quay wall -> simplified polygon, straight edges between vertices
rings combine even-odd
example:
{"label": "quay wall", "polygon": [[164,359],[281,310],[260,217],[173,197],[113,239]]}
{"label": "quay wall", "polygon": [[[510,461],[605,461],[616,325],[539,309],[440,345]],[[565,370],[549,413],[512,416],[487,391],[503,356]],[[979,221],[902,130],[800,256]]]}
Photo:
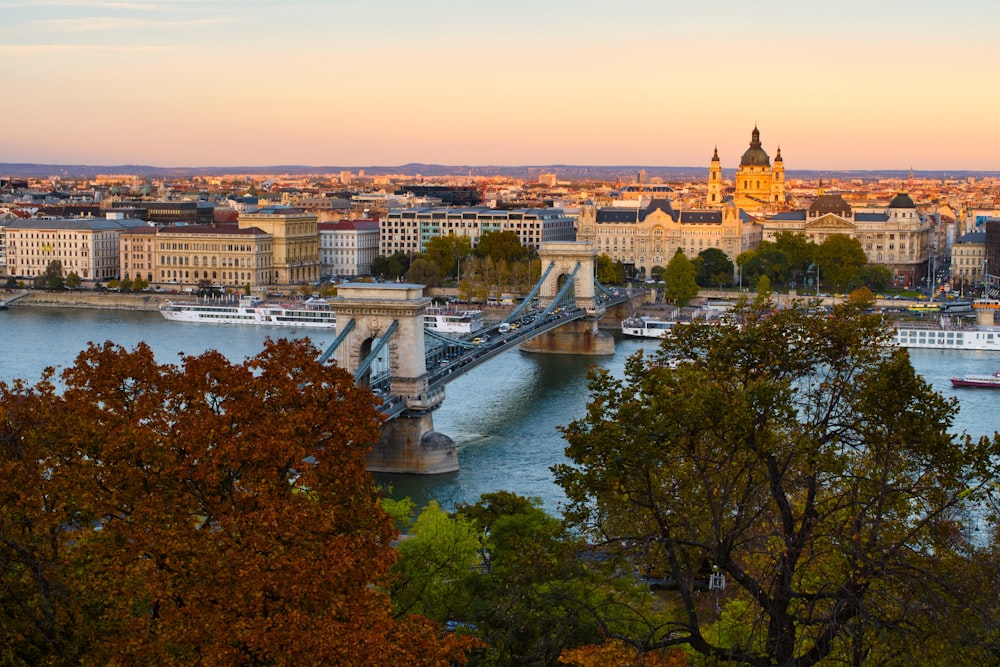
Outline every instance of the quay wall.
{"label": "quay wall", "polygon": [[85,308],[94,309],[146,311],[156,311],[167,298],[160,295],[143,293],[135,294],[126,293],[74,292],[70,291],[62,292],[32,291],[26,296],[10,304],[9,308],[38,307]]}

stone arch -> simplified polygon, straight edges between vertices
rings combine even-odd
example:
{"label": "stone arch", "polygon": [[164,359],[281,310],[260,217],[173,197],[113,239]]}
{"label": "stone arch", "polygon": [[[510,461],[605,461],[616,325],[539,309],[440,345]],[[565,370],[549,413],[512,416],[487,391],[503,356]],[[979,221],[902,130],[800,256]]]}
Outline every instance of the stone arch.
{"label": "stone arch", "polygon": [[553,242],[542,244],[539,253],[543,275],[551,264],[555,264],[539,290],[539,299],[542,306],[547,306],[555,298],[567,278],[575,272],[573,296],[578,307],[594,311],[596,304],[594,283],[596,250],[590,242]]}

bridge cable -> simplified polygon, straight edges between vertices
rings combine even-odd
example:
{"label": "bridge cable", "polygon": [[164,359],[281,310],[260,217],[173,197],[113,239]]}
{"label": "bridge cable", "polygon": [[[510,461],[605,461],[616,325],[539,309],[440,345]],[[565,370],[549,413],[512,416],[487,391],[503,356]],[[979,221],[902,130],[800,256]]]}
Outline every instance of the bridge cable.
{"label": "bridge cable", "polygon": [[318,360],[322,364],[326,363],[349,333],[355,327],[355,319],[350,319],[339,333],[335,339],[321,355]]}
{"label": "bridge cable", "polygon": [[392,335],[396,330],[398,325],[398,320],[394,320],[387,329],[384,334],[378,337],[378,342],[374,345],[369,353],[359,366],[354,375],[355,382],[359,381],[369,369],[376,358],[385,346]]}
{"label": "bridge cable", "polygon": [[534,285],[532,289],[529,293],[515,309],[504,318],[501,322],[506,323],[510,323],[519,317],[521,312],[530,307],[530,305],[539,292],[542,285],[552,270],[555,266],[554,260],[548,266],[538,282]]}

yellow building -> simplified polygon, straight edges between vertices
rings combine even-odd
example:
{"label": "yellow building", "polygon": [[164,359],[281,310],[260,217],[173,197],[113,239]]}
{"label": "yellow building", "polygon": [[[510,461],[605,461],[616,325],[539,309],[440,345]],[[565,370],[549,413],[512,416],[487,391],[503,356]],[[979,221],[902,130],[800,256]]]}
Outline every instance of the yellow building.
{"label": "yellow building", "polygon": [[[773,167],[768,154],[762,149],[759,130],[754,127],[750,147],[743,153],[735,178],[735,192],[733,203],[740,209],[751,211],[780,207],[786,203],[785,182],[785,171],[780,149],[778,147]],[[719,207],[726,201],[721,162],[716,147],[710,166],[706,204],[710,207]]]}
{"label": "yellow building", "polygon": [[[166,288],[195,288],[208,284],[229,289],[260,288],[272,284],[272,240],[269,234],[260,229],[230,225],[199,225],[162,227],[156,230],[154,243],[154,279],[149,283]],[[142,244],[144,239],[138,232],[123,235],[122,243],[134,248]]]}
{"label": "yellow building", "polygon": [[986,233],[981,231],[964,234],[952,244],[951,255],[951,266],[950,271],[953,289],[968,292],[983,283],[986,260]]}
{"label": "yellow building", "polygon": [[272,240],[272,257],[268,284],[288,285],[317,282],[320,276],[320,240],[316,215],[305,213],[298,209],[282,206],[273,206],[250,213],[242,213],[239,218],[239,227],[244,228],[258,228],[270,236]]}
{"label": "yellow building", "polygon": [[691,260],[704,250],[714,248],[721,250],[734,262],[741,252],[756,247],[760,240],[761,228],[731,203],[712,210],[675,210],[667,199],[655,199],[647,203],[637,203],[636,207],[607,207],[581,206],[578,220],[577,239],[591,242],[599,253],[625,265],[627,270],[638,276],[649,276],[654,266],[665,267],[679,248]]}

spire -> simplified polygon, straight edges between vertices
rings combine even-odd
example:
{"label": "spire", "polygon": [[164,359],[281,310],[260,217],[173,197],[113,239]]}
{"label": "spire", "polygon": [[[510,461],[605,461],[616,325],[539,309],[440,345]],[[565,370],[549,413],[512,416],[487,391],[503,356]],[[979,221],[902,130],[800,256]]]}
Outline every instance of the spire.
{"label": "spire", "polygon": [[718,157],[717,145],[714,150],[713,156],[711,161],[714,162],[719,162],[720,160],[719,155]]}
{"label": "spire", "polygon": [[824,191],[823,182],[820,178],[819,182],[817,194],[818,196],[822,196],[824,195]]}
{"label": "spire", "polygon": [[781,152],[780,145],[777,149],[776,155],[774,161],[777,162],[783,162],[783,159],[781,155]]}

